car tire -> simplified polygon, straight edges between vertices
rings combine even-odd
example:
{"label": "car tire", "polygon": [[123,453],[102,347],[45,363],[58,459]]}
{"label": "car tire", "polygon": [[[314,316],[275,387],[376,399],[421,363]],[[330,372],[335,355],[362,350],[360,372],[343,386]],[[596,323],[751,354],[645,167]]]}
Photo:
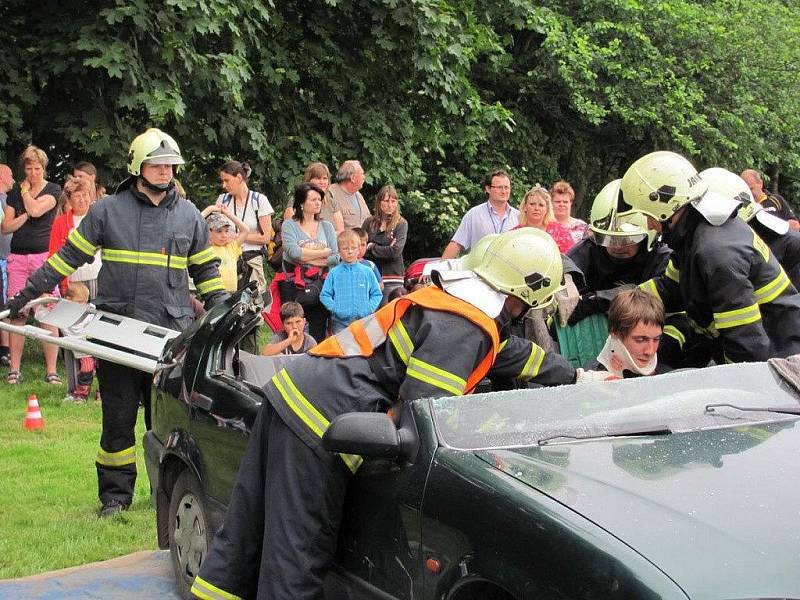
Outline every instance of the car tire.
{"label": "car tire", "polygon": [[206,498],[200,483],[192,472],[186,468],[179,476],[173,488],[170,500],[168,530],[170,556],[177,583],[180,596],[185,599],[191,599],[190,588],[211,547],[213,533],[209,530]]}

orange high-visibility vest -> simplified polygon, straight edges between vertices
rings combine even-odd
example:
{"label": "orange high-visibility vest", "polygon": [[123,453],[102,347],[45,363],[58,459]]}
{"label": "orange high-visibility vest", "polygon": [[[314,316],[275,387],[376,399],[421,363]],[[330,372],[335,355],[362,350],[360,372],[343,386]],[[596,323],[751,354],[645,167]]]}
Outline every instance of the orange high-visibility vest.
{"label": "orange high-visibility vest", "polygon": [[401,297],[386,305],[373,314],[352,323],[344,330],[326,339],[310,350],[309,354],[325,357],[348,357],[357,356],[368,357],[372,355],[375,349],[386,341],[389,331],[411,306],[416,305],[425,308],[447,312],[462,316],[481,328],[490,338],[492,345],[491,349],[468,377],[465,393],[470,393],[486,375],[493,364],[499,351],[499,332],[494,320],[474,306],[433,286],[430,286]]}

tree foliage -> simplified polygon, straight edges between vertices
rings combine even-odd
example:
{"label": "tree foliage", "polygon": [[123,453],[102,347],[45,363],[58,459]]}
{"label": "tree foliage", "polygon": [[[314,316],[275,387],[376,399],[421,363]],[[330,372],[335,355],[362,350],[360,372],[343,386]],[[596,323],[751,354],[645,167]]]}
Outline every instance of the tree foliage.
{"label": "tree foliage", "polygon": [[319,159],[334,167],[347,158],[359,158],[367,168],[368,192],[389,181],[399,187],[409,221],[413,256],[438,253],[468,206],[484,199],[480,183],[487,170],[505,166],[514,176],[516,199],[533,183],[569,179],[578,192],[578,213],[585,214],[590,197],[644,151],[669,148],[689,155],[700,168],[717,165],[737,171],[753,165],[791,182],[800,170],[798,90],[800,8],[786,0],[586,0],[582,2],[545,0],[327,0],[318,3],[305,0],[165,0],[156,4],[139,0],[44,0],[35,11],[19,0],[0,3],[0,30],[6,43],[0,61],[5,77],[0,80],[0,157],[10,162],[29,141],[46,148],[57,166],[85,158],[97,162],[108,184],[122,177],[129,140],[147,126],[160,126],[174,134],[191,163],[182,176],[191,196],[204,205],[216,194],[216,170],[228,157],[248,160],[254,168],[256,186],[280,206],[308,162]]}

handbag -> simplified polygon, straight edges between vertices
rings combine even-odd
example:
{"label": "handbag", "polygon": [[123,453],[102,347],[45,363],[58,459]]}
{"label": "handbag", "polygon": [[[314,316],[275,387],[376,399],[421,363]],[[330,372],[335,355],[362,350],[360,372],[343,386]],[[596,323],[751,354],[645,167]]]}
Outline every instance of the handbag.
{"label": "handbag", "polygon": [[303,265],[299,265],[295,267],[294,278],[294,282],[297,292],[295,300],[304,307],[319,304],[321,291],[324,284],[324,280],[327,276],[327,269],[314,266]]}

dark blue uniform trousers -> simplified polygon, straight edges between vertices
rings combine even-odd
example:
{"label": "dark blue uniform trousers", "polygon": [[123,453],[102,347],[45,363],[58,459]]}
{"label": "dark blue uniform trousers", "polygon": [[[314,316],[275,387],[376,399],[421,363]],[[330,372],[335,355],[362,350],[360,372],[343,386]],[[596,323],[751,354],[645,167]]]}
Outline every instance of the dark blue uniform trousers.
{"label": "dark blue uniform trousers", "polygon": [[238,473],[223,525],[216,535],[209,555],[201,567],[196,587],[206,582],[228,593],[245,598],[280,600],[323,599],[323,579],[334,560],[346,488],[351,474],[338,455],[311,448],[293,433],[268,402],[263,402]]}

